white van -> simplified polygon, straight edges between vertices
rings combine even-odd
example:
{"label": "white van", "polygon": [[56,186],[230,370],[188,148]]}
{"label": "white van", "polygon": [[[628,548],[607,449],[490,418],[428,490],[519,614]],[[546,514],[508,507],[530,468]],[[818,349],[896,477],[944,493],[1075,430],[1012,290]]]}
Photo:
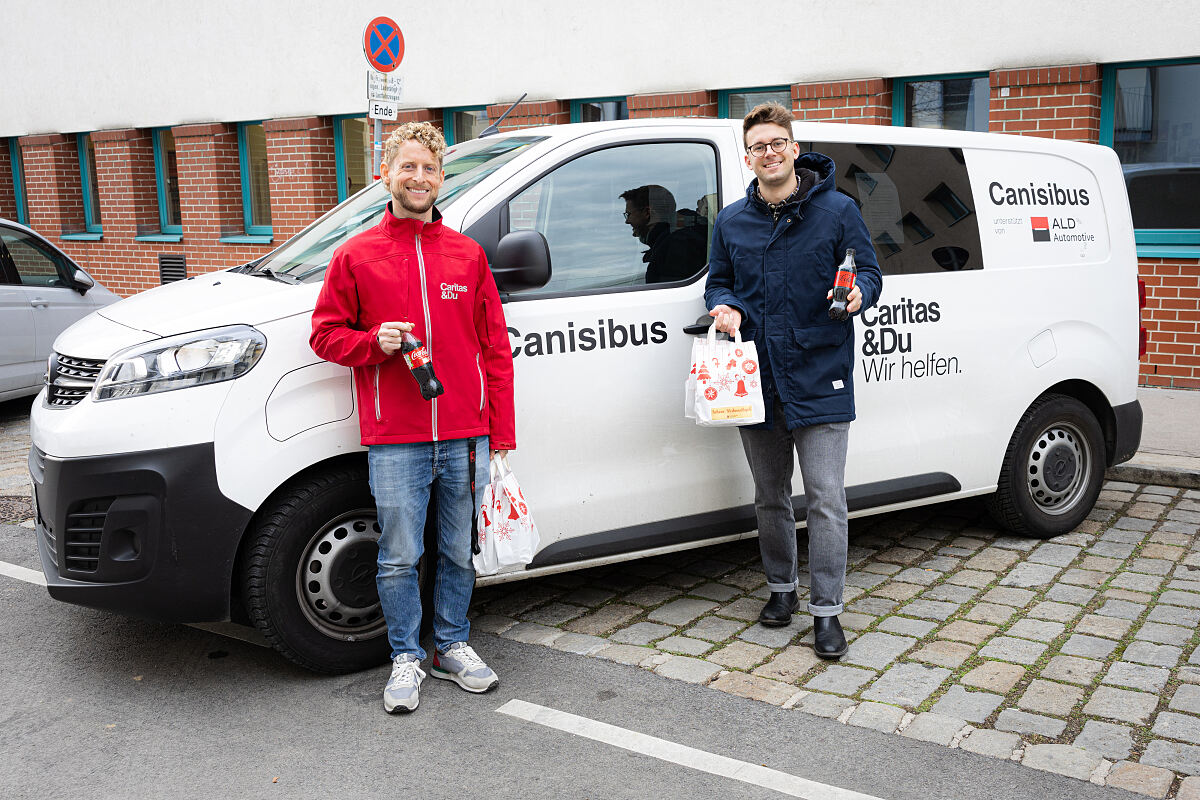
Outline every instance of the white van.
{"label": "white van", "polygon": [[[351,198],[257,263],[153,289],[97,312],[58,338],[46,388],[33,410],[30,466],[35,488],[38,540],[50,594],[60,600],[172,621],[251,620],[286,657],[315,670],[348,671],[386,660],[385,628],[375,589],[376,528],[349,369],[320,361],[307,346],[311,315],[327,262],[337,245],[378,220],[387,197],[378,184]],[[882,300],[856,323],[857,421],[852,425],[846,483],[854,516],[988,494],[999,522],[1019,534],[1048,536],[1073,529],[1091,510],[1106,466],[1130,458],[1140,441],[1141,411],[1136,398],[1141,316],[1133,230],[1120,164],[1109,148],[1034,138],[902,128],[796,123],[796,140],[836,161],[838,188],[860,204],[885,277]],[[695,321],[705,315],[703,261],[671,264],[677,279],[648,283],[646,248],[625,220],[625,194],[648,187],[671,234],[707,241],[716,209],[743,196],[749,181],[738,120],[649,120],[550,127],[496,135],[451,148],[439,206],[447,223],[482,243],[500,284],[516,366],[517,448],[512,460],[536,512],[544,544],[529,568],[479,580],[488,584],[754,536],[753,491],[735,430],[698,428],[680,412]],[[94,383],[86,393],[68,391],[83,378]]]}

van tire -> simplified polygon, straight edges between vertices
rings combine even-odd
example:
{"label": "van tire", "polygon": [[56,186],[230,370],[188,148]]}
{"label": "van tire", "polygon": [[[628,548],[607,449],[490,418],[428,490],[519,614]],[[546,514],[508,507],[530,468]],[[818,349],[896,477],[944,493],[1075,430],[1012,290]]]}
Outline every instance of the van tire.
{"label": "van tire", "polygon": [[1048,538],[1073,531],[1090,513],[1101,489],[1105,466],[1105,447],[1101,427],[1092,411],[1079,400],[1066,395],[1048,394],[1040,397],[1028,408],[1018,423],[1006,451],[996,493],[987,498],[989,512],[1001,525],[1016,534],[1038,538]]}
{"label": "van tire", "polygon": [[[294,663],[318,673],[339,674],[370,668],[388,661],[390,649],[374,583],[378,532],[375,503],[369,489],[366,463],[345,465],[302,476],[273,495],[256,516],[242,560],[241,581],[244,603],[252,623],[277,651]],[[424,568],[420,573],[423,605],[429,605],[432,586]],[[332,586],[321,586],[321,572],[332,573],[336,568],[339,578],[338,595]]]}

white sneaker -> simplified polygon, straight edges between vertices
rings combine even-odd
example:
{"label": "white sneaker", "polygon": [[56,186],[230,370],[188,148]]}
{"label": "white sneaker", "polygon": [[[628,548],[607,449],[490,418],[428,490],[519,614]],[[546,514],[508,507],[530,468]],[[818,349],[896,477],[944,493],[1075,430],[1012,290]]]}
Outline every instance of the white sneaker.
{"label": "white sneaker", "polygon": [[408,713],[413,711],[419,706],[419,686],[427,674],[420,669],[418,659],[413,654],[401,654],[394,659],[391,675],[383,693],[385,710],[389,713]]}
{"label": "white sneaker", "polygon": [[459,642],[450,646],[446,652],[435,651],[431,674],[437,678],[453,681],[465,690],[474,693],[485,693],[499,686],[498,677],[466,642]]}

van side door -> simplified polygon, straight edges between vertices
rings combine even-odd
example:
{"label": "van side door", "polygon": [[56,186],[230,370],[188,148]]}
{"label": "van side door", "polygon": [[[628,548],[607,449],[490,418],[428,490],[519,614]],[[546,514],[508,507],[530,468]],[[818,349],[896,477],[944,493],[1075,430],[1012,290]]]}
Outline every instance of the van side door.
{"label": "van side door", "polygon": [[695,130],[640,128],[591,133],[558,147],[494,191],[469,214],[463,230],[488,247],[501,235],[523,229],[540,231],[549,243],[552,277],[546,286],[510,294],[504,307],[515,364],[518,451],[513,463],[536,511],[544,547],[536,566],[572,540],[571,560],[674,543],[680,537],[704,538],[699,527],[677,521],[749,503],[753,493],[745,470],[731,467],[743,458],[735,430],[700,429],[683,415],[684,385],[692,341],[681,329],[705,313],[703,293],[712,223],[722,203],[744,191],[730,127],[696,126]]}

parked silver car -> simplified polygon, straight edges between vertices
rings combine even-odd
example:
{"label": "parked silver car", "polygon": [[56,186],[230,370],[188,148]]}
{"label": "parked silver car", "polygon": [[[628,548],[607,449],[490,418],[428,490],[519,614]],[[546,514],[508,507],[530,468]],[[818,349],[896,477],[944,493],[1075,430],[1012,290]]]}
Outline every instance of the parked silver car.
{"label": "parked silver car", "polygon": [[40,390],[54,341],[63,330],[93,311],[117,301],[120,297],[101,286],[63,253],[32,229],[10,220],[0,219],[0,401],[35,394]]}

